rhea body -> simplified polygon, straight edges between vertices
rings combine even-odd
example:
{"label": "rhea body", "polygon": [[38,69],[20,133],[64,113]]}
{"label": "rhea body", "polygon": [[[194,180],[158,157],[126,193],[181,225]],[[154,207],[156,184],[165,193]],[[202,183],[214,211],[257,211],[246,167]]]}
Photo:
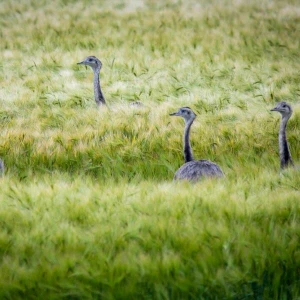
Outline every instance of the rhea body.
{"label": "rhea body", "polygon": [[176,172],[174,176],[175,180],[184,180],[196,181],[204,177],[223,177],[224,175],[220,167],[216,164],[208,160],[194,160],[194,159],[190,142],[190,130],[193,123],[197,115],[188,107],[182,107],[176,112],[169,115],[172,116],[179,116],[183,118],[185,122],[184,135],[183,134],[184,156],[185,162]]}
{"label": "rhea body", "polygon": [[93,56],[87,56],[83,61],[78,63],[78,64],[90,66],[92,69],[94,73],[94,82],[93,80],[94,88],[94,95],[96,103],[98,106],[105,105],[106,103],[104,96],[101,89],[100,80],[100,71],[102,67],[102,63],[101,62],[97,57]]}
{"label": "rhea body", "polygon": [[290,166],[294,167],[294,164],[291,155],[287,139],[286,132],[287,123],[291,116],[293,111],[292,112],[292,107],[287,103],[283,101],[284,102],[280,102],[270,111],[276,111],[280,113],[282,117],[281,120],[278,139],[279,143],[280,165],[280,169],[284,169]]}

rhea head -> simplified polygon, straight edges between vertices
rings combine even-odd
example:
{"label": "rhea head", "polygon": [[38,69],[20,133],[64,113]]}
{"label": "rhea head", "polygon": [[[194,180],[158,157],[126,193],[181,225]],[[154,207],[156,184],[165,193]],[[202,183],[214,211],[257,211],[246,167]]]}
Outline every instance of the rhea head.
{"label": "rhea head", "polygon": [[287,103],[283,101],[281,102],[280,102],[272,109],[270,110],[273,111],[277,111],[281,113],[282,117],[288,117],[288,119],[291,115],[293,111],[292,110],[291,106]]}
{"label": "rhea head", "polygon": [[169,116],[179,116],[183,118],[184,118],[185,122],[188,122],[194,120],[196,118],[196,114],[194,113],[190,107],[184,107],[180,108],[177,112],[169,114],[171,115]]}
{"label": "rhea head", "polygon": [[86,57],[82,62],[76,63],[79,64],[86,65],[91,67],[94,71],[96,70],[100,71],[101,67],[102,67],[102,63],[101,62],[97,57],[93,56],[90,56]]}

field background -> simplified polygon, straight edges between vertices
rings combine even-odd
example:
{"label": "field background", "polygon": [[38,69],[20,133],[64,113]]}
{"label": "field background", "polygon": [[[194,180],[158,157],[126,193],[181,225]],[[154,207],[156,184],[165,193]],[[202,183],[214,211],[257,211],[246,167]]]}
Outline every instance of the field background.
{"label": "field background", "polygon": [[[269,111],[278,101],[285,100],[292,104],[294,112],[287,129],[292,155],[296,163],[300,161],[300,8],[299,1],[208,1],[70,1],[66,0],[44,1],[39,0],[23,1],[8,0],[0,2],[0,155],[6,165],[6,174],[0,181],[0,299],[100,299],[300,299],[300,171],[289,170],[280,174],[277,139],[280,115]],[[223,180],[205,180],[196,184],[172,181],[174,173],[183,162],[182,147],[183,120],[168,116],[182,106],[190,106],[198,115],[190,133],[195,157],[213,160],[221,166],[227,177]],[[93,98],[92,70],[75,64],[89,55],[95,55],[102,60],[101,83],[109,107],[98,109]],[[138,100],[144,103],[143,107],[132,107],[129,102]]]}

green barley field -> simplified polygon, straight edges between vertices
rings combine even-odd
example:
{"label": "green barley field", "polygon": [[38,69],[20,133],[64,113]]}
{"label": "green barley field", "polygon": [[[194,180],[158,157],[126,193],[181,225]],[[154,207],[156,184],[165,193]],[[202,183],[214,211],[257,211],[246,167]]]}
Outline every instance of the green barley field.
{"label": "green barley field", "polygon": [[[291,104],[294,112],[286,129],[294,162],[300,164],[300,3],[296,0],[168,1],[142,0],[138,1],[4,0],[0,4],[0,155],[6,166],[5,174],[0,180],[0,299],[300,299],[300,171],[290,169],[280,173],[278,147],[279,113],[270,112],[277,102],[284,100]],[[184,121],[168,115],[183,106],[190,106],[198,114],[191,131],[191,141],[195,158],[209,159],[219,164],[226,175],[225,179],[201,181],[195,184],[173,181],[174,172],[183,164],[182,141]],[[93,70],[76,64],[91,54],[102,60],[101,84],[108,106],[98,108],[93,98]],[[140,101],[144,106],[132,106],[132,101]]]}

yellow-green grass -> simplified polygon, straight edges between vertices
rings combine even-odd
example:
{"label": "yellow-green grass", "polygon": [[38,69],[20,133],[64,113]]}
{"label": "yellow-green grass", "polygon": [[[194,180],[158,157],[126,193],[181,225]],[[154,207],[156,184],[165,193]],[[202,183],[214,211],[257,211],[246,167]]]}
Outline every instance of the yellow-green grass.
{"label": "yellow-green grass", "polygon": [[[294,112],[287,129],[291,152],[296,164],[300,162],[300,113],[299,94],[300,7],[298,1],[183,1],[127,1],[31,1],[4,1],[0,3],[0,157],[5,161],[6,173],[0,180],[0,299],[26,298],[181,299],[296,299],[300,297],[300,172],[296,170],[279,171],[278,134],[280,115],[269,111],[277,101],[285,100],[293,106]],[[196,184],[172,181],[174,173],[183,162],[182,147],[183,119],[168,117],[181,106],[189,106],[198,114],[191,131],[191,139],[195,157],[209,159],[218,163],[226,175],[224,180],[205,180]],[[88,55],[95,55],[102,60],[101,83],[109,107],[98,109],[93,98],[92,70],[75,64]],[[128,105],[137,99],[143,103],[143,108]]]}

